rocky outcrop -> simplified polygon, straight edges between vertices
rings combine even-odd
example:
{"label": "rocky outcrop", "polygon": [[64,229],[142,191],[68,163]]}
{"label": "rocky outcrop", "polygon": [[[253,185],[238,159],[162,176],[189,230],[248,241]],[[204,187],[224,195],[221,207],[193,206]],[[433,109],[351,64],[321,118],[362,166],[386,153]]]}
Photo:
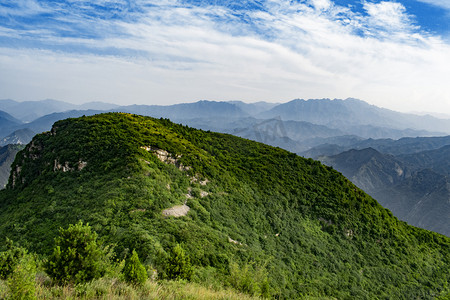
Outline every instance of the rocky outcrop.
{"label": "rocky outcrop", "polygon": [[181,155],[173,155],[168,152],[168,151],[154,147],[150,146],[142,146],[141,149],[143,149],[149,152],[154,154],[160,161],[165,163],[174,165],[180,169],[180,170],[185,171],[189,170],[192,168],[189,166],[184,166],[179,160],[181,157]]}
{"label": "rocky outcrop", "polygon": [[167,209],[162,212],[163,215],[167,217],[170,216],[177,217],[186,216],[188,213],[190,209],[190,207],[185,204],[181,205],[175,206],[174,207]]}
{"label": "rocky outcrop", "polygon": [[87,165],[87,162],[80,160],[78,162],[76,166],[77,167],[70,167],[70,163],[67,161],[62,164],[56,159],[54,161],[54,166],[53,170],[56,172],[62,170],[60,171],[66,172],[78,170],[79,171],[83,170]]}

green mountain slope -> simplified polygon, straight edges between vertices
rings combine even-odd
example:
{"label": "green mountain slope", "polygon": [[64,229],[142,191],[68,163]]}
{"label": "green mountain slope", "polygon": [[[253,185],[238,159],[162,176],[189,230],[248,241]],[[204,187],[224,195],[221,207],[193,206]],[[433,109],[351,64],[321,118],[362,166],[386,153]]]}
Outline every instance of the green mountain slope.
{"label": "green mountain slope", "polygon": [[[59,226],[65,227],[80,220],[90,223],[106,243],[114,243],[118,255],[136,248],[140,256],[159,270],[159,263],[176,243],[180,243],[192,259],[197,280],[225,280],[239,266],[241,274],[253,280],[268,280],[271,295],[282,298],[309,296],[345,299],[419,298],[428,299],[448,294],[450,274],[450,238],[410,226],[398,219],[336,171],[310,159],[305,159],[283,150],[229,135],[201,131],[174,124],[167,120],[124,114],[111,113],[56,122],[51,132],[40,134],[16,157],[7,189],[0,192],[0,238],[7,236],[37,253],[48,254]],[[244,285],[241,290],[251,289]]]}

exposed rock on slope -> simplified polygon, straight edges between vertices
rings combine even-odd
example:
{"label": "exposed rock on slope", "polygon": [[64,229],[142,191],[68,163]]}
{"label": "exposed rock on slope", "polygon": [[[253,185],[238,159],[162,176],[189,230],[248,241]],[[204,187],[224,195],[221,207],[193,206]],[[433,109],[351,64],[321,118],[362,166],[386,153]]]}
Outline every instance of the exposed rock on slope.
{"label": "exposed rock on slope", "polygon": [[0,189],[4,188],[7,184],[11,169],[11,165],[17,153],[25,147],[22,145],[6,145],[8,146],[0,147]]}

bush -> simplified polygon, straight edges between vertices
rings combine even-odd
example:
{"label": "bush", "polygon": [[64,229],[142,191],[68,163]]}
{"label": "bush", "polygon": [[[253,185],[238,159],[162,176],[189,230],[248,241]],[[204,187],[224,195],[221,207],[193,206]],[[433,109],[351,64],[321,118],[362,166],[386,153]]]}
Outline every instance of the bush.
{"label": "bush", "polygon": [[134,249],[131,257],[127,259],[125,264],[124,271],[124,276],[126,281],[130,283],[135,284],[142,285],[146,280],[148,276],[145,268],[141,263],[137,253]]}
{"label": "bush", "polygon": [[240,268],[236,262],[230,262],[230,275],[229,282],[232,287],[244,293],[248,294],[262,297],[266,298],[270,298],[271,294],[271,289],[268,280],[267,272],[264,266],[257,266],[254,264],[246,264]]}
{"label": "bush", "polygon": [[60,228],[59,235],[55,240],[55,247],[52,254],[44,264],[44,268],[49,276],[58,283],[70,283],[68,282],[78,283],[87,282],[93,279],[101,277],[105,271],[107,256],[105,252],[97,243],[97,234],[93,232],[88,224],[84,225],[81,221],[75,225],[71,225],[66,229]]}
{"label": "bush", "polygon": [[11,240],[7,238],[6,241],[6,246],[7,250],[0,253],[0,279],[5,280],[12,274],[16,266],[25,255],[26,255],[27,251],[23,248],[16,246]]}
{"label": "bush", "polygon": [[10,292],[11,299],[22,299],[20,300],[37,299],[35,294],[36,290],[35,286],[36,268],[36,264],[33,257],[28,254],[23,256],[15,267],[11,275],[8,279],[8,285]]}
{"label": "bush", "polygon": [[172,248],[171,252],[165,263],[165,274],[168,279],[183,279],[190,280],[192,276],[193,270],[190,261],[189,256],[186,255],[185,252],[178,243],[174,248]]}

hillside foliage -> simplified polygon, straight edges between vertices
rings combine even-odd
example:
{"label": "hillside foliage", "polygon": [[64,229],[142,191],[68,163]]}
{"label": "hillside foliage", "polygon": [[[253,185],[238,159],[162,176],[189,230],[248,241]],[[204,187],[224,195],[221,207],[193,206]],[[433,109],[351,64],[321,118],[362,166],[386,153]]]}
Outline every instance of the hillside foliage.
{"label": "hillside foliage", "polygon": [[127,259],[124,268],[123,274],[126,281],[132,284],[139,285],[140,285],[144,284],[147,279],[148,275],[146,270],[145,268],[141,263],[138,256],[137,251],[133,250],[131,257]]}
{"label": "hillside foliage", "polygon": [[44,266],[47,273],[54,281],[65,284],[68,283],[80,283],[89,281],[93,279],[100,278],[103,274],[105,270],[105,260],[107,256],[105,252],[97,243],[97,234],[91,230],[91,227],[84,225],[81,221],[74,225],[70,225],[67,229],[60,228],[59,234],[55,239],[55,246],[51,254],[46,261]]}
{"label": "hillside foliage", "polygon": [[[162,119],[156,119],[127,114],[112,113],[57,121],[50,132],[37,135],[27,147],[17,155],[6,190],[0,191],[0,238],[8,237],[43,257],[52,255],[53,243],[60,227],[65,228],[82,220],[90,224],[103,244],[113,245],[117,259],[122,259],[134,248],[146,267],[155,269],[163,275],[172,250],[181,245],[192,266],[191,281],[206,282],[212,286],[232,286],[249,294],[279,298],[324,297],[343,299],[428,299],[448,295],[450,276],[450,239],[444,236],[410,226],[398,219],[336,171],[311,159],[305,159],[287,151],[229,135],[197,130]],[[190,208],[187,215],[177,217],[165,214],[166,210],[184,204]]]}

